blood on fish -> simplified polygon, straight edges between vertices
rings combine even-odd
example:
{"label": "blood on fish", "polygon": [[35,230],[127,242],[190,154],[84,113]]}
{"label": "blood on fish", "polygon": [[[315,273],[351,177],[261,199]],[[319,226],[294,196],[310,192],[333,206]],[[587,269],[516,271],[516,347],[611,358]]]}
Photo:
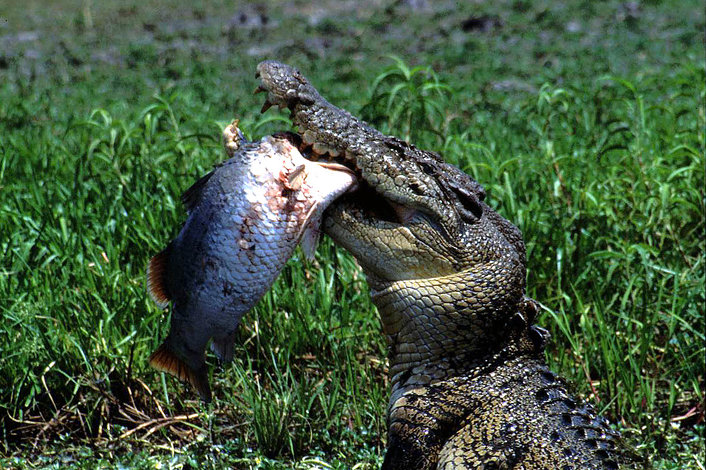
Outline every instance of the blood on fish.
{"label": "blood on fish", "polygon": [[164,306],[171,302],[171,322],[169,335],[149,359],[152,366],[190,383],[205,402],[211,398],[204,353],[209,341],[220,360],[226,362],[231,361],[236,329],[242,317],[268,290],[300,241],[307,257],[313,256],[323,211],[335,198],[356,186],[356,177],[351,171],[340,165],[320,164],[306,160],[290,141],[292,137],[286,134],[268,136],[257,142],[248,144],[235,123],[224,129],[224,145],[231,158],[197,181],[185,194],[183,200],[187,208],[188,218],[178,236],[159,254],[152,259],[148,271],[148,288],[154,300]]}

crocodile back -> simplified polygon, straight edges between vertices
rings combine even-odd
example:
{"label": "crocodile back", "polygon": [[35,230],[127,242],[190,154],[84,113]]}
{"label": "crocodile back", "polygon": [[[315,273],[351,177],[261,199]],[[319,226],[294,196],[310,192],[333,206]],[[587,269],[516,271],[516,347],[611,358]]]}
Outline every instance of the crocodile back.
{"label": "crocodile back", "polygon": [[541,355],[519,356],[508,360],[507,351],[474,366],[462,375],[422,386],[414,386],[404,390],[390,407],[390,428],[388,450],[383,469],[479,469],[608,469],[633,468],[617,432],[613,431],[605,420],[597,415],[590,405],[573,397],[567,390],[565,382],[548,369]]}

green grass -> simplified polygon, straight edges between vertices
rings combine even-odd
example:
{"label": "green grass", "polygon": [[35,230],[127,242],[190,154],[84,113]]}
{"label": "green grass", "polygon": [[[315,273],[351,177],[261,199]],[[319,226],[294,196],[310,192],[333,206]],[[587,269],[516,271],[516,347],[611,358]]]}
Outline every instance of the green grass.
{"label": "green grass", "polygon": [[[497,2],[453,9],[444,2],[416,13],[400,5],[318,16],[303,2],[290,7],[265,2],[266,27],[227,26],[239,11],[254,19],[259,12],[218,2],[197,2],[192,6],[63,1],[0,10],[0,205],[0,466],[26,468],[134,468],[378,468],[384,451],[387,389],[384,338],[362,274],[348,255],[325,239],[311,265],[297,253],[266,297],[244,318],[233,365],[220,370],[213,361],[214,404],[203,409],[190,390],[146,367],[146,359],[164,337],[169,319],[146,296],[144,271],[148,260],[177,233],[185,216],[178,195],[224,156],[219,143],[220,129],[235,116],[251,138],[288,126],[285,117],[272,111],[260,117],[261,98],[252,96],[255,63],[268,57],[298,65],[330,101],[364,117],[383,130],[442,153],[485,186],[490,204],[522,230],[528,247],[528,293],[544,305],[539,322],[553,333],[547,361],[621,429],[638,451],[660,469],[703,468],[705,351],[704,141],[706,85],[702,37],[704,21],[699,2],[646,2],[635,12],[619,2]],[[461,24],[472,15],[498,17],[489,30],[463,30]]]}

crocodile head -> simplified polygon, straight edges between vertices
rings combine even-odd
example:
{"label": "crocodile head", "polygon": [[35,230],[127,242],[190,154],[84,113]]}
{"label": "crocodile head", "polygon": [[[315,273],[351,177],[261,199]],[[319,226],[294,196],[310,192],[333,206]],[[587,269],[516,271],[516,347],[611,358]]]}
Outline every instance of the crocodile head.
{"label": "crocodile head", "polygon": [[508,336],[508,325],[522,302],[525,284],[525,250],[520,231],[484,203],[485,192],[478,183],[435,153],[421,150],[397,138],[387,136],[326,101],[298,70],[273,60],[260,63],[257,70],[261,83],[257,90],[268,93],[263,110],[273,105],[289,109],[304,146],[314,158],[327,158],[349,166],[358,176],[360,189],[339,199],[329,207],[324,222],[324,231],[354,256],[365,271],[390,344],[392,382],[421,364],[443,363],[440,370],[449,371],[449,364],[488,350]]}

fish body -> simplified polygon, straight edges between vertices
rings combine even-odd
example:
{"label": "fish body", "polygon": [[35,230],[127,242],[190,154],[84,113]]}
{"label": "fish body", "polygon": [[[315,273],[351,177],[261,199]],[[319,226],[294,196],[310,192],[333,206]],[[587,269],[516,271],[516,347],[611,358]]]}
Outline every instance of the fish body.
{"label": "fish body", "polygon": [[149,358],[152,366],[191,383],[204,401],[210,401],[211,395],[205,362],[205,350],[208,341],[221,362],[231,362],[236,329],[242,317],[268,290],[300,242],[307,256],[313,256],[319,232],[322,213],[330,202],[355,186],[355,175],[342,165],[315,162],[305,159],[286,134],[277,134],[253,143],[246,143],[235,122],[224,129],[224,143],[230,158],[194,184],[182,197],[189,216],[178,236],[160,253],[151,259],[148,271],[148,288],[155,301],[162,305],[172,304],[170,332],[166,340]]}

